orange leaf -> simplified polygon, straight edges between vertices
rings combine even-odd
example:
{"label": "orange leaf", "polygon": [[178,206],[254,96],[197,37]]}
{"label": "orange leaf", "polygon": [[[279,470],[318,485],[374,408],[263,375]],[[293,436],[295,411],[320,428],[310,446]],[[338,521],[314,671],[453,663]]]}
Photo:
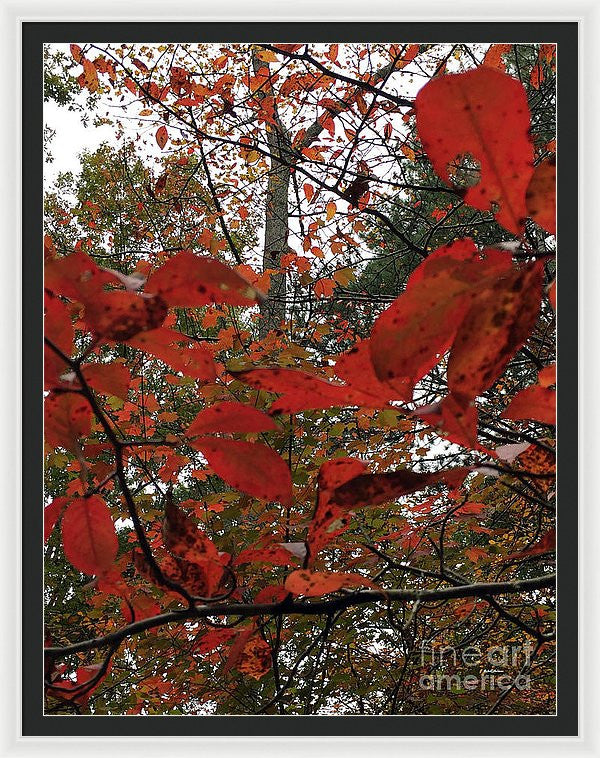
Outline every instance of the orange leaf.
{"label": "orange leaf", "polygon": [[315,294],[319,297],[331,297],[334,291],[336,284],[335,280],[327,278],[325,279],[321,279],[314,284],[314,288]]}
{"label": "orange leaf", "polygon": [[303,186],[304,193],[307,200],[309,204],[313,197],[315,192],[314,188],[311,184],[307,183],[306,182]]}
{"label": "orange leaf", "polygon": [[155,136],[157,144],[161,150],[164,148],[168,140],[168,133],[166,128],[163,124],[157,131]]}
{"label": "orange leaf", "polygon": [[284,585],[287,590],[295,595],[303,595],[307,597],[316,597],[335,592],[343,588],[359,586],[367,586],[376,590],[380,589],[377,585],[367,578],[355,573],[339,573],[326,571],[322,572],[314,572],[307,569],[301,569],[292,572],[287,578]]}
{"label": "orange leaf", "polygon": [[539,421],[546,424],[552,425],[556,425],[556,391],[550,388],[536,385],[525,389],[521,391],[515,396],[506,410],[501,414],[503,418],[507,418],[515,420],[528,419]]}

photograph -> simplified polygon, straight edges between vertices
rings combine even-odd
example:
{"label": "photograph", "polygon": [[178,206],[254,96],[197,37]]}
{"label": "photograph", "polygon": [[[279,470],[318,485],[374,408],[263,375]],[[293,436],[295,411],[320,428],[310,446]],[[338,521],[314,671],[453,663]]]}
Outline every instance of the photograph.
{"label": "photograph", "polygon": [[[264,41],[175,41],[154,24],[146,42],[97,31],[40,46],[40,171],[43,175],[43,374],[43,459],[29,462],[43,472],[43,500],[26,504],[43,519],[43,539],[28,532],[35,555],[43,551],[43,585],[28,583],[32,607],[43,607],[43,638],[27,696],[55,731],[79,721],[92,730],[105,717],[178,717],[170,729],[192,717],[327,717],[333,731],[340,717],[423,717],[417,730],[428,734],[428,717],[494,717],[495,734],[512,729],[502,717],[546,717],[550,735],[557,712],[557,647],[577,659],[576,585],[556,598],[557,574],[577,567],[576,531],[565,538],[566,519],[557,519],[556,414],[557,302],[574,312],[564,324],[564,368],[576,384],[576,303],[576,252],[557,268],[557,159],[570,135],[556,128],[564,106],[557,97],[561,66],[578,54],[555,38],[497,35],[453,43],[454,25],[442,36],[403,39],[397,23],[398,41],[359,41],[361,29],[323,42],[266,32]],[[577,384],[560,411],[576,422]],[[576,663],[571,690],[560,706],[577,708]],[[564,184],[558,208],[576,197],[577,186]],[[564,463],[563,496],[577,458]]]}

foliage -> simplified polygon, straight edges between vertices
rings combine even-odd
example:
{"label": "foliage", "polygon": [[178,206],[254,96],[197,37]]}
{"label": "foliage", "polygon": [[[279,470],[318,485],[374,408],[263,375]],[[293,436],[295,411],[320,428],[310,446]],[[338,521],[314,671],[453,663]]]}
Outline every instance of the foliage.
{"label": "foliage", "polygon": [[[46,55],[48,96],[67,104],[73,96],[71,71],[119,142],[82,155],[80,175],[61,174],[45,197],[46,709],[47,713],[136,714],[318,714],[552,713],[554,709],[554,506],[555,345],[554,46],[522,45],[85,45]],[[496,686],[490,649],[512,653],[495,664],[509,684]],[[466,666],[477,686],[464,677],[467,650],[479,650],[479,661]],[[453,686],[429,687],[440,675]]]}

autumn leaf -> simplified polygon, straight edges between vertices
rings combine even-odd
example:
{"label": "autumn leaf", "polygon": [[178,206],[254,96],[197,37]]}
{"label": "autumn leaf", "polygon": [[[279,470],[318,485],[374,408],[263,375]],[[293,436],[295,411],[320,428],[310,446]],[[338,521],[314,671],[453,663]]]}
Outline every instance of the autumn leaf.
{"label": "autumn leaf", "polygon": [[115,360],[110,363],[90,363],[82,367],[82,373],[87,383],[96,391],[106,395],[111,395],[126,400],[131,380],[131,375],[129,369],[121,362]]}
{"label": "autumn leaf", "polygon": [[[46,338],[52,342],[67,358],[71,357],[73,350],[74,332],[69,311],[65,303],[45,292],[45,304],[44,333]],[[60,385],[60,377],[68,368],[67,364],[62,359],[50,346],[44,345],[44,382],[45,390]]]}
{"label": "autumn leaf", "polygon": [[167,315],[167,306],[160,296],[147,296],[125,291],[98,292],[94,297],[85,298],[85,320],[95,334],[105,339],[122,342],[127,340],[140,332],[156,329],[161,326]]}
{"label": "autumn leaf", "polygon": [[443,484],[454,487],[464,479],[470,469],[462,467],[434,473],[415,472],[408,469],[404,469],[390,472],[358,475],[336,488],[331,495],[331,503],[345,507],[364,507],[377,505],[423,489],[431,484]]}
{"label": "autumn leaf", "polygon": [[503,418],[515,420],[527,419],[539,421],[545,424],[552,425],[556,425],[556,391],[548,387],[536,385],[525,389],[516,394],[506,410],[501,414]]}
{"label": "autumn leaf", "polygon": [[261,297],[260,293],[240,275],[214,258],[196,255],[190,251],[181,251],[151,274],[145,286],[145,291],[159,296],[171,307],[197,307],[214,303],[224,303],[236,306],[247,306],[255,304]]}
{"label": "autumn leaf", "polygon": [[526,341],[536,322],[540,309],[544,268],[543,262],[540,261],[513,272],[497,282],[494,288],[476,299],[462,321],[453,342],[448,363],[448,387],[455,396],[473,399],[486,390],[503,371],[511,359]]}
{"label": "autumn leaf", "polygon": [[164,148],[168,140],[168,134],[167,130],[165,126],[161,126],[157,131],[155,136],[157,144],[161,150]]}
{"label": "autumn leaf", "polygon": [[530,115],[525,91],[521,83],[506,74],[485,65],[463,73],[443,75],[429,81],[418,93],[415,102],[418,134],[436,172],[442,179],[451,184],[448,166],[456,157],[468,155],[480,163],[480,182],[466,190],[464,197],[466,203],[482,211],[494,211],[498,223],[514,234],[520,234],[528,214],[525,201],[526,191],[533,173],[533,146],[529,135]]}
{"label": "autumn leaf", "polygon": [[79,450],[79,439],[89,436],[91,429],[91,409],[86,398],[77,393],[71,392],[56,394],[52,393],[45,398],[44,407],[44,432],[46,440],[51,447],[62,447],[77,454]]}
{"label": "autumn leaf", "polygon": [[63,497],[57,497],[48,505],[44,507],[44,542],[47,541],[64,509],[70,501],[69,498]]}
{"label": "autumn leaf", "polygon": [[224,401],[201,410],[186,431],[186,436],[193,437],[213,433],[253,433],[277,430],[277,425],[268,415],[257,409],[239,402],[231,401]]}
{"label": "autumn leaf", "polygon": [[94,575],[101,574],[110,568],[116,559],[118,544],[115,528],[110,512],[103,498],[97,495],[86,498],[75,498],[66,509],[62,518],[62,538],[65,555],[75,568],[84,573]]}
{"label": "autumn leaf", "polygon": [[341,457],[323,462],[319,470],[317,505],[309,527],[307,542],[309,554],[309,566],[313,564],[318,553],[327,545],[348,529],[352,515],[347,509],[333,503],[332,496],[336,488],[368,470],[366,464],[360,460],[348,457]]}
{"label": "autumn leaf", "polygon": [[148,618],[159,615],[161,611],[160,606],[153,597],[144,592],[139,592],[134,595],[122,601],[120,609],[126,623],[128,624]]}
{"label": "autumn leaf", "polygon": [[451,346],[462,321],[472,306],[475,314],[477,303],[488,291],[493,298],[500,277],[512,272],[512,262],[505,252],[494,250],[479,252],[471,240],[461,240],[437,249],[415,270],[409,279],[405,290],[375,322],[369,343],[374,370],[380,381],[387,383],[396,389],[399,399],[410,401],[415,384],[433,367]]}
{"label": "autumn leaf", "polygon": [[556,163],[554,158],[549,158],[536,167],[526,192],[526,199],[528,215],[540,226],[552,234],[556,234]]}
{"label": "autumn leaf", "polygon": [[325,278],[317,281],[314,285],[314,290],[316,295],[321,298],[324,297],[331,297],[334,291],[336,283],[334,279]]}
{"label": "autumn leaf", "polygon": [[277,501],[286,506],[292,503],[292,480],[288,466],[276,452],[264,444],[236,440],[202,437],[191,441],[191,445],[202,453],[213,471],[229,485],[258,499]]}
{"label": "autumn leaf", "polygon": [[337,406],[342,407],[352,405],[379,407],[382,403],[380,399],[361,390],[356,390],[348,386],[329,382],[321,378],[297,369],[275,367],[271,368],[229,371],[235,378],[257,389],[283,395],[270,406],[269,414],[274,415],[284,413],[292,414],[306,409],[324,409]]}
{"label": "autumn leaf", "polygon": [[307,597],[316,597],[335,592],[343,588],[364,586],[381,591],[376,584],[366,577],[353,573],[339,573],[327,571],[317,572],[306,569],[301,569],[292,572],[285,581],[285,588],[294,595],[303,595]]}
{"label": "autumn leaf", "polygon": [[[185,336],[178,332],[164,327],[138,333],[128,340],[128,344],[153,355],[170,366],[174,370],[205,383],[214,381],[216,377],[216,369],[212,353],[203,343],[197,343],[190,346],[189,341]],[[185,342],[185,347],[179,344]]]}
{"label": "autumn leaf", "polygon": [[550,365],[545,367],[539,371],[538,376],[538,384],[542,387],[549,387],[556,384],[556,362]]}

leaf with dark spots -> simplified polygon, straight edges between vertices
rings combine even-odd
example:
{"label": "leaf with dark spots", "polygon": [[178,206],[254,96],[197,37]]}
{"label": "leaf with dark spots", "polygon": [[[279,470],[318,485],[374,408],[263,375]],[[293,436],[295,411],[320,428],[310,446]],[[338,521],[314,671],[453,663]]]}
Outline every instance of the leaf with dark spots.
{"label": "leaf with dark spots", "polygon": [[384,473],[362,474],[351,479],[334,490],[331,496],[331,503],[345,507],[363,507],[374,506],[423,489],[429,485],[438,484],[444,484],[455,488],[471,469],[462,467],[433,473],[416,472],[406,469]]}
{"label": "leaf with dark spots", "polygon": [[51,393],[44,400],[44,432],[47,443],[53,447],[62,447],[76,454],[78,453],[80,439],[89,436],[91,429],[91,410],[88,400],[80,394],[68,392],[69,393]]}
{"label": "leaf with dark spots", "polygon": [[452,347],[448,365],[448,387],[455,396],[473,399],[482,393],[498,378],[517,351],[522,347],[532,330],[538,317],[541,303],[543,272],[543,262],[537,261],[498,281],[492,291],[485,293],[475,301],[461,323]]}
{"label": "leaf with dark spots", "polygon": [[144,289],[148,293],[158,295],[171,307],[196,307],[218,303],[223,303],[235,306],[249,306],[258,302],[262,296],[251,284],[236,272],[216,259],[208,256],[199,256],[190,251],[181,251],[151,274]]}
{"label": "leaf with dark spots", "polygon": [[146,296],[126,291],[111,291],[109,292],[99,292],[84,301],[85,309],[85,320],[90,327],[98,336],[108,340],[123,342],[127,340],[141,332],[153,330],[161,326],[167,315],[168,310],[164,301],[159,296]]}
{"label": "leaf with dark spots", "polygon": [[343,588],[349,588],[359,586],[365,586],[375,590],[382,591],[379,586],[366,577],[355,573],[340,573],[328,571],[317,572],[306,569],[300,569],[290,573],[285,582],[285,588],[294,595],[302,595],[308,597],[316,597],[335,592]]}
{"label": "leaf with dark spots", "polygon": [[527,214],[525,196],[533,171],[533,146],[529,135],[530,116],[525,89],[521,83],[506,74],[485,65],[463,73],[443,75],[429,81],[419,92],[415,100],[417,132],[437,174],[451,185],[448,167],[457,156],[470,155],[480,163],[480,182],[466,190],[464,197],[466,203],[482,211],[490,211],[497,207],[495,214],[498,223],[514,234],[521,234]]}
{"label": "leaf with dark spots", "polygon": [[365,407],[379,407],[387,405],[385,400],[346,385],[336,384],[314,375],[297,369],[276,367],[235,371],[229,371],[234,377],[256,389],[281,394],[281,397],[272,404],[269,411],[272,415],[281,413],[294,414],[304,410],[316,410],[334,407],[360,406]]}
{"label": "leaf with dark spots", "polygon": [[440,359],[451,346],[462,320],[471,308],[487,292],[493,292],[499,278],[512,270],[511,258],[505,252],[491,249],[480,252],[471,240],[461,240],[436,250],[414,271],[408,281],[406,289],[376,321],[369,341],[374,371],[381,381],[393,386],[401,400],[411,401],[414,386]]}

